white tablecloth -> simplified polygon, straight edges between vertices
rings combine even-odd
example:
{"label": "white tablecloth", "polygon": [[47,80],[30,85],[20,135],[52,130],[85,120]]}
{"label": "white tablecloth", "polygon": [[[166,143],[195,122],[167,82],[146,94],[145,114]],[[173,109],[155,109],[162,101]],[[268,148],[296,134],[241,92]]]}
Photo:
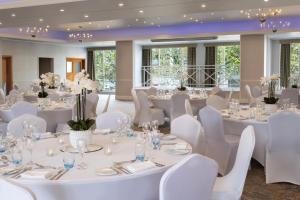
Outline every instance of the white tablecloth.
{"label": "white tablecloth", "polygon": [[[38,199],[49,200],[100,200],[98,199],[113,200],[127,199],[134,200],[151,200],[158,199],[159,189],[159,182],[162,175],[171,165],[181,160],[184,156],[167,154],[164,150],[155,150],[152,154],[155,161],[167,166],[163,167],[157,167],[133,174],[123,174],[112,176],[97,176],[94,170],[101,168],[111,167],[114,162],[130,160],[135,159],[135,148],[136,138],[125,138],[120,138],[119,143],[112,145],[112,155],[105,155],[103,150],[91,153],[87,153],[85,157],[85,161],[88,165],[88,169],[84,170],[72,169],[58,180],[53,181],[47,180],[30,180],[20,179],[14,180],[29,188],[34,192]],[[34,162],[46,165],[50,165],[58,167],[63,165],[62,159],[64,154],[59,151],[52,157],[46,156],[47,148],[57,149],[58,145],[57,138],[43,140],[38,141],[34,149],[33,158]],[[111,141],[111,135],[106,136],[98,135],[93,137],[93,143],[104,145]],[[76,155],[77,162],[80,155]],[[67,135],[65,140],[68,140]]]}
{"label": "white tablecloth", "polygon": [[[170,117],[171,101],[170,97],[165,98],[157,97],[149,97],[154,106],[154,107],[162,109],[165,113],[167,117]],[[204,107],[205,107],[206,103],[206,99],[203,98],[191,97],[190,102],[192,107],[193,113],[194,115],[198,115],[199,110]]]}

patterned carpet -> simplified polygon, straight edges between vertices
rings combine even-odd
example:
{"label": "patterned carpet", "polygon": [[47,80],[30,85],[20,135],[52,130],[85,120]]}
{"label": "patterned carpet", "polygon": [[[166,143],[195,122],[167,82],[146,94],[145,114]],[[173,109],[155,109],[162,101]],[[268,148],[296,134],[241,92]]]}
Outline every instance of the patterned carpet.
{"label": "patterned carpet", "polygon": [[[249,170],[247,176],[243,194],[241,199],[244,200],[300,200],[300,186],[295,185],[287,183],[282,183],[266,184],[265,180],[264,167],[260,165],[257,161],[253,160],[251,162],[251,170]],[[168,127],[159,128],[162,133],[168,134],[170,131]]]}

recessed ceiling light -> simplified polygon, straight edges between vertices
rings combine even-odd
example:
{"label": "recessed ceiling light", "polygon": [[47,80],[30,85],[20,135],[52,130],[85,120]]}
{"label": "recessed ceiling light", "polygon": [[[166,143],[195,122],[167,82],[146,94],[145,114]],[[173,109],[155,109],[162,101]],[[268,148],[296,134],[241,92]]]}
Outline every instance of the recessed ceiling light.
{"label": "recessed ceiling light", "polygon": [[62,12],[66,11],[63,9],[58,10],[61,12]]}
{"label": "recessed ceiling light", "polygon": [[11,14],[12,17],[16,17],[16,14],[14,13]]}
{"label": "recessed ceiling light", "polygon": [[192,16],[191,18],[190,16],[190,20],[193,20]]}
{"label": "recessed ceiling light", "polygon": [[50,28],[50,25],[47,25],[46,28]]}
{"label": "recessed ceiling light", "polygon": [[148,22],[146,21],[142,22],[145,24]]}
{"label": "recessed ceiling light", "polygon": [[199,22],[198,18],[197,20],[196,18],[195,22]]}
{"label": "recessed ceiling light", "polygon": [[269,2],[269,0],[264,0],[264,2]]}
{"label": "recessed ceiling light", "polygon": [[182,16],[185,18],[188,16],[185,14]]}
{"label": "recessed ceiling light", "polygon": [[202,9],[203,8],[206,8],[206,4],[201,4]]}
{"label": "recessed ceiling light", "polygon": [[145,12],[143,10],[139,10],[139,13],[142,14]]}
{"label": "recessed ceiling light", "polygon": [[0,22],[0,25],[2,25],[2,22]]}
{"label": "recessed ceiling light", "polygon": [[243,14],[244,12],[244,10],[240,10],[240,13]]}
{"label": "recessed ceiling light", "polygon": [[137,17],[135,21],[138,22],[139,20]]}
{"label": "recessed ceiling light", "polygon": [[91,22],[87,23],[90,25],[93,23]]}
{"label": "recessed ceiling light", "polygon": [[125,3],[122,2],[118,3],[119,8],[120,7],[123,7],[125,5],[123,4]]}
{"label": "recessed ceiling light", "polygon": [[85,14],[84,17],[85,18],[89,18],[89,15]]}
{"label": "recessed ceiling light", "polygon": [[42,22],[45,20],[42,18],[40,18],[39,21]]}
{"label": "recessed ceiling light", "polygon": [[106,28],[110,28],[110,26],[108,25],[106,25]]}
{"label": "recessed ceiling light", "polygon": [[67,28],[67,31],[70,31],[70,28]]}
{"label": "recessed ceiling light", "polygon": [[154,25],[154,22],[151,22],[151,25]]}

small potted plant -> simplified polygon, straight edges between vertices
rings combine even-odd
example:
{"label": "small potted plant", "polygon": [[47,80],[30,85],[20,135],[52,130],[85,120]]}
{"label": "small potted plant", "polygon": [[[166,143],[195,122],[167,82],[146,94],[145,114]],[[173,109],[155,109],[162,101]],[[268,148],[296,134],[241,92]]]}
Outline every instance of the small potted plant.
{"label": "small potted plant", "polygon": [[182,70],[184,69],[178,71],[178,77],[180,81],[180,87],[178,87],[176,88],[180,91],[186,91],[186,87],[185,86],[187,79],[188,75],[186,71],[187,70]]}
{"label": "small potted plant", "polygon": [[270,113],[271,113],[277,110],[277,105],[276,104],[279,99],[280,98],[276,98],[275,93],[276,86],[280,77],[279,75],[275,74],[269,77],[265,77],[261,78],[261,82],[262,86],[267,85],[268,87],[268,96],[263,98],[266,105],[266,110]]}

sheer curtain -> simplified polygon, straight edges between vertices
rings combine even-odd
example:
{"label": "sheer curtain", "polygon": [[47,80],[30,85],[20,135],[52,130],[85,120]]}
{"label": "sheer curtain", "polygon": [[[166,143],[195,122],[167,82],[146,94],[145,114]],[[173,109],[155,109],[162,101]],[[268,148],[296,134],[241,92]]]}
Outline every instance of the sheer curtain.
{"label": "sheer curtain", "polygon": [[205,60],[205,64],[206,66],[207,64],[209,69],[205,69],[205,84],[208,85],[210,86],[208,87],[214,87],[215,82],[214,77],[215,79],[215,73],[216,55],[216,47],[214,46],[208,46],[206,47]]}
{"label": "sheer curtain", "polygon": [[280,78],[281,86],[286,87],[287,87],[289,82],[288,80],[290,76],[290,44],[282,44],[281,47],[281,54],[280,71]]}

